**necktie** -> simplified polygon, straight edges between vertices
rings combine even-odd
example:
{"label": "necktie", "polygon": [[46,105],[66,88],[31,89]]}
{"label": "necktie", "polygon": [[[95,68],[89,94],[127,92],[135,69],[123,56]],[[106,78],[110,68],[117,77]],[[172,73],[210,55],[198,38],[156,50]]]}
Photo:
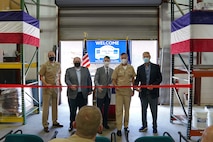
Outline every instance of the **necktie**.
{"label": "necktie", "polygon": [[[107,80],[107,84],[108,86],[109,78],[109,71],[108,73],[109,69],[107,67],[106,70]],[[109,92],[109,88],[107,88],[107,95]]]}
{"label": "necktie", "polygon": [[108,83],[109,76],[108,69],[107,67],[106,70],[107,82]]}

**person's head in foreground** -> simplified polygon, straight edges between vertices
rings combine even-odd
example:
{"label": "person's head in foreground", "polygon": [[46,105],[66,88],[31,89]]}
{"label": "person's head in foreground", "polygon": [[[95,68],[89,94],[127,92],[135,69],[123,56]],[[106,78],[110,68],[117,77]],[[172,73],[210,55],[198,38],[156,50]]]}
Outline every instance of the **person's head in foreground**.
{"label": "person's head in foreground", "polygon": [[202,135],[201,142],[213,142],[213,125],[212,125],[208,127],[204,130],[204,131]]}
{"label": "person's head in foreground", "polygon": [[73,127],[76,128],[76,133],[74,133],[80,137],[81,137],[89,139],[95,139],[97,132],[101,132],[103,128],[102,123],[102,115],[98,107],[94,106],[83,106],[78,113],[74,122],[73,123]]}

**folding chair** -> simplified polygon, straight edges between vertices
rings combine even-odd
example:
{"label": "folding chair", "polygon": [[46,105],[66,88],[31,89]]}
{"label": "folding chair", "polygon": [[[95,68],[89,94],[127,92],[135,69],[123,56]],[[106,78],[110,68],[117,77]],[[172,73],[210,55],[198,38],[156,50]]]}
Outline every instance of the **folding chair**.
{"label": "folding chair", "polygon": [[28,134],[8,134],[5,139],[5,142],[44,142],[43,139],[36,135]]}
{"label": "folding chair", "polygon": [[175,141],[170,135],[166,136],[165,135],[163,136],[144,136],[136,139],[135,142],[175,142]]}
{"label": "folding chair", "polygon": [[116,142],[116,136],[115,132],[112,132],[111,135],[111,142]]}
{"label": "folding chair", "polygon": [[129,142],[129,130],[125,131],[125,136],[126,142]]}
{"label": "folding chair", "polygon": [[[179,136],[179,142],[182,142],[183,139],[185,142],[190,142],[190,140],[189,140],[184,136],[183,135],[181,132],[178,132]],[[201,138],[200,138],[195,142],[201,142]]]}
{"label": "folding chair", "polygon": [[168,132],[164,132],[163,135],[164,136],[144,136],[136,139],[135,142],[175,142],[175,141],[172,137]]}
{"label": "folding chair", "polygon": [[109,139],[105,137],[100,136],[96,136],[96,138],[95,142],[116,142],[116,136],[115,132],[112,132],[111,134],[111,138]]}
{"label": "folding chair", "polygon": [[109,142],[111,141],[107,138],[102,136],[96,136],[95,142]]}
{"label": "folding chair", "polygon": [[0,142],[1,141],[5,139],[7,135],[12,134],[13,130],[11,130],[11,131],[7,133],[0,138]]}

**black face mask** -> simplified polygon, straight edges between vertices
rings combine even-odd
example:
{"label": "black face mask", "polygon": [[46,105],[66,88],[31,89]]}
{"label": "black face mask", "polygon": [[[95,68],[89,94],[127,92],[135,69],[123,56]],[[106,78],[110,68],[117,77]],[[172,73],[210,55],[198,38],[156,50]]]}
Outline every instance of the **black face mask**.
{"label": "black face mask", "polygon": [[49,57],[49,61],[54,61],[55,59],[55,57]]}
{"label": "black face mask", "polygon": [[74,63],[74,66],[78,68],[79,66],[80,68],[80,64],[81,63],[78,62]]}

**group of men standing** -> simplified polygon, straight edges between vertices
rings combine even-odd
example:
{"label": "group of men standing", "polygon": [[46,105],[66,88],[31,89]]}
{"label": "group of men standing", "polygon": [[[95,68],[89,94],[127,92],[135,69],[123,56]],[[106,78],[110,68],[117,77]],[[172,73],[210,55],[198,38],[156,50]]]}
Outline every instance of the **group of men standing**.
{"label": "group of men standing", "polygon": [[[105,55],[104,60],[104,65],[96,70],[94,81],[96,87],[97,107],[101,110],[103,119],[103,126],[105,129],[109,129],[108,120],[108,111],[110,103],[112,92],[112,88],[115,88],[116,98],[115,102],[116,108],[116,119],[117,135],[122,137],[122,123],[124,126],[124,131],[128,131],[130,102],[135,90],[139,92],[139,97],[141,102],[142,112],[142,126],[139,130],[140,132],[144,132],[148,130],[147,119],[147,108],[149,103],[153,120],[153,133],[157,133],[157,111],[159,92],[159,88],[153,88],[152,85],[158,85],[162,82],[162,77],[159,65],[151,63],[150,60],[151,57],[149,52],[145,52],[141,55],[145,63],[138,67],[136,74],[132,65],[128,64],[128,55],[125,53],[120,54],[121,64],[117,66],[114,70],[110,67],[110,57]],[[68,87],[67,92],[68,101],[70,112],[70,126],[69,131],[73,131],[73,126],[72,124],[75,120],[77,109],[87,105],[88,99],[87,101],[88,95],[92,94],[92,82],[90,73],[87,67],[81,67],[81,60],[79,57],[75,57],[73,61],[74,67],[68,68],[65,75],[65,81]],[[60,64],[54,61],[55,53],[51,51],[48,53],[49,61],[42,66],[40,72],[41,80],[44,86],[48,86],[61,85],[60,80]],[[56,92],[58,88],[44,88],[43,97],[43,109],[42,122],[45,132],[49,132],[48,124],[48,118],[49,102],[52,97],[52,116],[53,126],[60,127],[64,127],[57,122],[57,101],[54,99],[58,97]],[[122,115],[124,110],[124,116]]]}

